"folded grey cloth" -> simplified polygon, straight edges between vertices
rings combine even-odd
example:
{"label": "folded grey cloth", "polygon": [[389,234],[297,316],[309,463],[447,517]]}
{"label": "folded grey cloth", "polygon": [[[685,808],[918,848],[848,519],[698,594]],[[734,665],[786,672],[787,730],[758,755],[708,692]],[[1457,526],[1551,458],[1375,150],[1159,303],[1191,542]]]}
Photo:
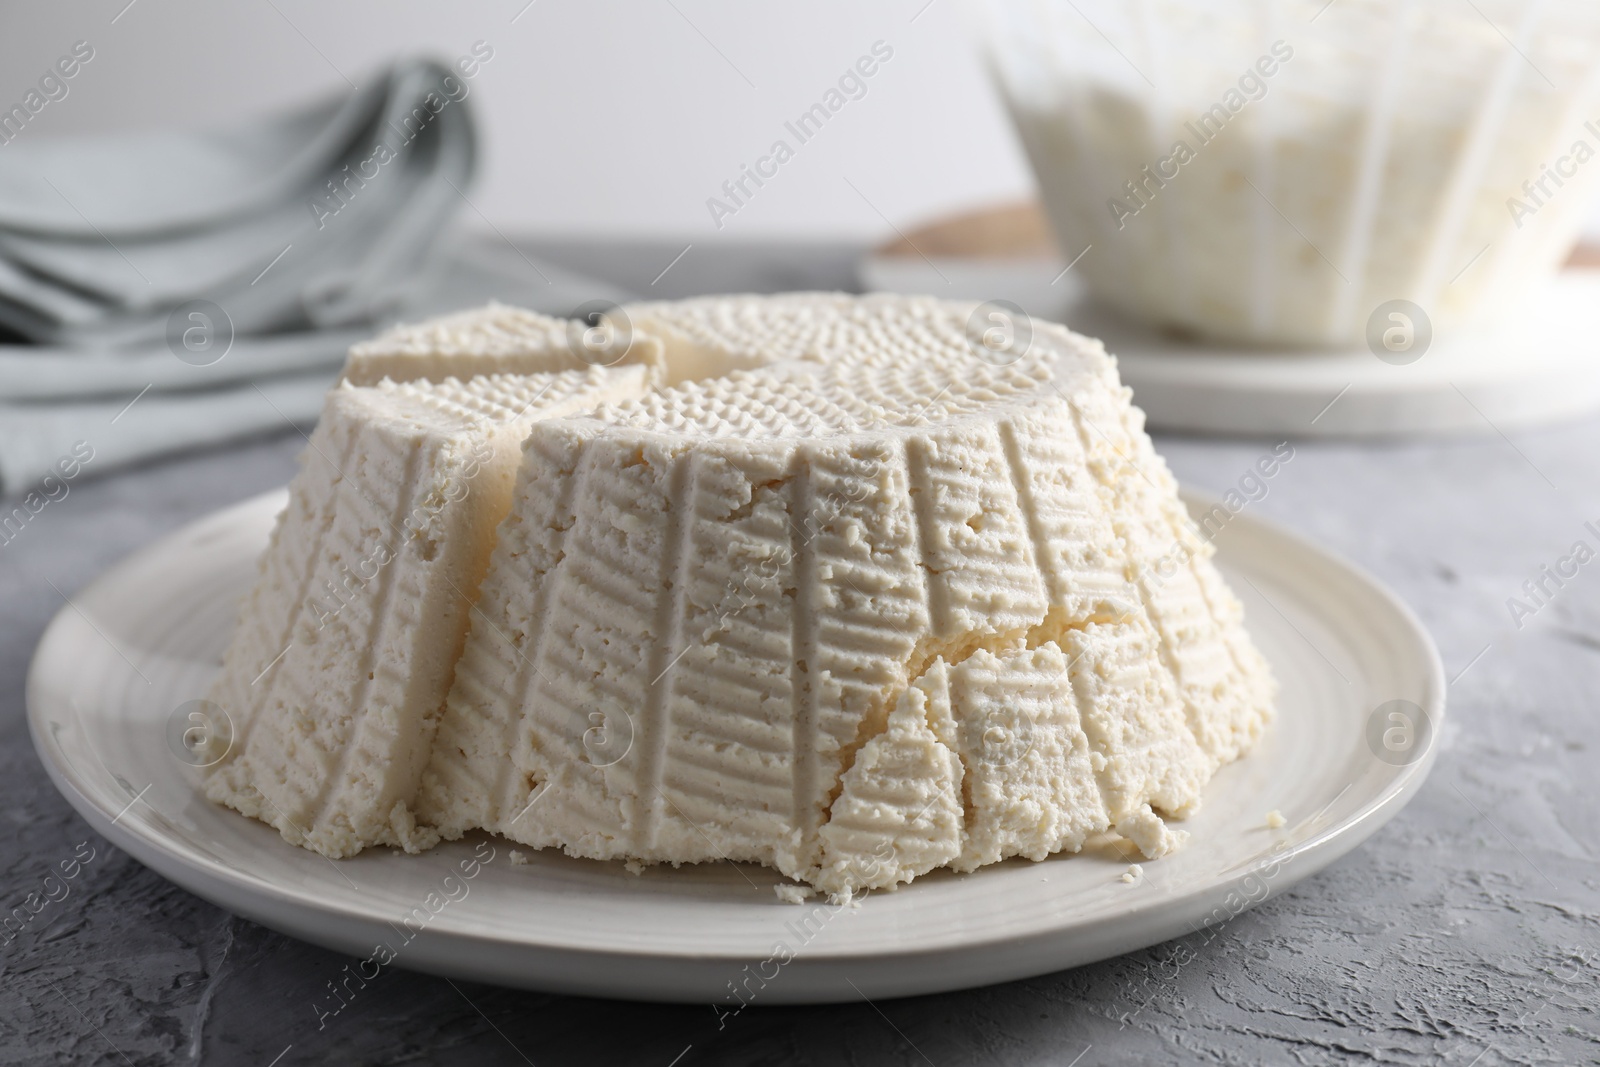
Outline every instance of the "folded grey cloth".
{"label": "folded grey cloth", "polygon": [[447,224],[463,205],[474,166],[475,141],[464,79],[430,61],[406,61],[369,80],[353,94],[221,132],[20,139],[0,145],[0,341],[0,383],[0,494],[19,492],[44,475],[81,439],[94,447],[96,473],[130,461],[312,420],[349,344],[388,322],[454,310],[494,298],[560,314],[592,299],[624,296],[607,287],[532,261],[513,248],[449,237]]}

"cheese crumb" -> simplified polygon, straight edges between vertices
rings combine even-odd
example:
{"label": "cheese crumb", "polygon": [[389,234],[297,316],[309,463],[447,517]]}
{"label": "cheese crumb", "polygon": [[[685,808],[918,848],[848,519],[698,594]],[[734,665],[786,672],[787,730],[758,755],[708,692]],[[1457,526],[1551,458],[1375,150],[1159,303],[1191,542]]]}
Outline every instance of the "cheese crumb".
{"label": "cheese crumb", "polygon": [[780,901],[791,904],[802,904],[815,892],[810,887],[796,884],[778,884],[773,887],[776,895]]}
{"label": "cheese crumb", "polygon": [[1143,871],[1141,865],[1137,864],[1130,864],[1127,869],[1120,877],[1121,881],[1127,884],[1134,884],[1142,879]]}
{"label": "cheese crumb", "polygon": [[1154,813],[1149,804],[1145,802],[1134,814],[1119,821],[1116,830],[1135,845],[1146,860],[1159,858],[1182,847],[1189,837],[1188,832],[1167,827],[1162,819]]}
{"label": "cheese crumb", "polygon": [[527,865],[531,862],[529,856],[521,851],[516,849],[511,849],[509,852],[510,861],[512,865],[517,866]]}
{"label": "cheese crumb", "polygon": [[1286,825],[1286,819],[1279,810],[1273,809],[1266,814],[1265,820],[1265,824],[1268,828],[1275,829],[1281,828]]}

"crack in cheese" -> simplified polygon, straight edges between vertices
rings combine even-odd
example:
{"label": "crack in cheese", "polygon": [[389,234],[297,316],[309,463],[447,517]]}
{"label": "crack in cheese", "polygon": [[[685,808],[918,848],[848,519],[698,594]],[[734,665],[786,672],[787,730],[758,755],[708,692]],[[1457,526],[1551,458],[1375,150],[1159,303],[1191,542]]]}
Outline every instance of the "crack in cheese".
{"label": "crack in cheese", "polygon": [[[794,294],[635,304],[621,310],[634,333],[626,364],[586,374],[617,387],[504,423],[496,441],[521,443],[495,470],[507,483],[496,532],[467,539],[487,557],[473,615],[399,645],[369,626],[313,663],[284,658],[269,697],[244,691],[277,649],[260,635],[230,661],[218,702],[257,700],[243,752],[213,775],[213,795],[277,825],[291,839],[337,856],[375,842],[414,848],[479,829],[581,857],[651,863],[760,861],[839,900],[945,868],[967,871],[1014,856],[1039,859],[1113,830],[1153,859],[1183,842],[1165,820],[1191,814],[1216,767],[1247,752],[1270,718],[1275,686],[1224,583],[1101,345],[1057,326],[1035,323],[1032,346],[1008,365],[994,366],[968,338],[969,304],[893,296]],[[472,375],[511,366],[523,373],[573,365],[565,323],[493,307],[392,333],[351,355],[350,381],[410,376],[413,389],[490,389]],[[363,508],[334,477],[305,475],[264,563],[263,589],[314,579],[319,541]],[[416,681],[410,704],[348,703],[349,686],[320,703],[306,680],[356,667],[371,661]],[[246,630],[287,626],[284,593],[258,590],[245,613]],[[349,742],[372,719],[404,760]],[[391,471],[368,480],[378,500],[418,492]],[[318,435],[359,437],[376,415],[352,413]],[[353,457],[382,454],[383,434],[347,444]],[[375,613],[407,610],[392,594]]]}

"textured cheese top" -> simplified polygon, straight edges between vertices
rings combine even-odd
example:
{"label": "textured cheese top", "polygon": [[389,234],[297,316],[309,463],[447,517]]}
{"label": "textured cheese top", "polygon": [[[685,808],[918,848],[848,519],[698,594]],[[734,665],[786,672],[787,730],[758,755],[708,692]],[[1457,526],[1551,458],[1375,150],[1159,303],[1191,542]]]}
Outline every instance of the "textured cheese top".
{"label": "textured cheese top", "polygon": [[[665,346],[669,382],[675,383],[716,376],[734,371],[797,362],[851,364],[870,358],[880,362],[916,365],[933,354],[948,350],[953,338],[964,335],[972,304],[887,294],[854,295],[825,292],[803,292],[767,296],[723,296],[623,305],[622,311],[638,333],[659,337]],[[955,352],[970,354],[969,348],[958,343]]]}
{"label": "textured cheese top", "polygon": [[[638,328],[660,332],[672,379],[718,374],[585,415],[543,421],[531,428],[516,489],[417,800],[419,815],[449,837],[477,827],[584,857],[666,861],[757,860],[838,895],[897,884],[941,865],[967,869],[1015,855],[1039,858],[1112,828],[1154,857],[1180,840],[1159,817],[1188,814],[1215,767],[1248,748],[1271,713],[1272,682],[1224,586],[1099,344],[1037,323],[1031,348],[1000,365],[969,338],[971,305],[920,299],[805,294],[778,298],[730,298],[628,308]],[[1183,562],[1165,578],[1154,564],[1173,557]]]}
{"label": "textured cheese top", "polygon": [[678,301],[642,302],[622,306],[636,330],[661,339],[669,354],[668,380],[675,384],[784,361],[823,359],[828,340],[849,329],[852,318],[860,322],[867,299],[834,293],[798,293],[767,297],[714,297]]}
{"label": "textured cheese top", "polygon": [[530,376],[334,387],[309,444],[234,634],[212,696],[237,727],[232,747],[208,774],[207,795],[276,826],[287,839],[338,857],[377,842],[415,849],[437,840],[431,829],[416,827],[409,808],[429,756],[435,722],[465,637],[470,607],[487,565],[496,527],[508,510],[521,441],[534,420],[637,394],[648,387],[649,369],[635,366]]}
{"label": "textured cheese top", "polygon": [[532,374],[629,364],[661,367],[661,343],[652,337],[636,336],[619,322],[612,331],[494,303],[486,307],[443,316],[419,324],[399,325],[371,340],[353,346],[347,358],[343,379],[358,385],[372,385],[385,378],[399,382],[419,380],[441,381],[448,377],[466,378],[488,374]]}

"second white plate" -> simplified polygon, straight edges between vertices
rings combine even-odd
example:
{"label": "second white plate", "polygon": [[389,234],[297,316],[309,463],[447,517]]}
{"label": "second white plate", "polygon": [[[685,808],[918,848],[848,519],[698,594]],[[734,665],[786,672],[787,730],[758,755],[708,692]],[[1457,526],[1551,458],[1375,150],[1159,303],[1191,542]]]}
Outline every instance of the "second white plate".
{"label": "second white plate", "polygon": [[[1145,866],[1142,880],[1123,883],[1128,861],[1109,839],[1079,854],[1036,863],[1013,861],[966,875],[937,874],[847,908],[779,903],[773,873],[757,866],[724,864],[628,873],[620,866],[535,852],[519,865],[505,841],[484,837],[448,844],[416,857],[379,849],[339,863],[287,844],[272,829],[204,801],[197,773],[175,755],[167,735],[179,706],[204,694],[218,667],[235,609],[285,494],[267,494],[201,520],[130,558],[88,586],[53,620],[36,653],[28,683],[28,719],[39,755],[59,789],[96,831],[166,877],[208,900],[280,931],[372,961],[453,976],[551,991],[671,1001],[775,1004],[905,996],[1015,979],[1086,963],[1221,923],[1344,855],[1400,810],[1426,777],[1443,712],[1444,681],[1437,653],[1412,613],[1373,580],[1295,537],[1242,514],[1219,537],[1221,568],[1246,604],[1250,630],[1282,682],[1279,716],[1257,751],[1216,775],[1183,851]],[[1264,825],[1271,809],[1287,817],[1278,830]]]}
{"label": "second white plate", "polygon": [[1282,351],[1187,343],[1094,306],[1054,260],[940,259],[935,264],[906,256],[865,257],[860,266],[861,281],[869,289],[1012,301],[1029,313],[1103,340],[1119,360],[1119,371],[1154,430],[1238,435],[1306,437],[1393,437],[1480,434],[1560,422],[1600,409],[1600,356],[1593,341],[1600,321],[1600,270],[1578,269],[1561,272],[1509,326],[1496,332],[1475,331],[1435,342],[1413,362],[1395,366],[1366,351]]}

